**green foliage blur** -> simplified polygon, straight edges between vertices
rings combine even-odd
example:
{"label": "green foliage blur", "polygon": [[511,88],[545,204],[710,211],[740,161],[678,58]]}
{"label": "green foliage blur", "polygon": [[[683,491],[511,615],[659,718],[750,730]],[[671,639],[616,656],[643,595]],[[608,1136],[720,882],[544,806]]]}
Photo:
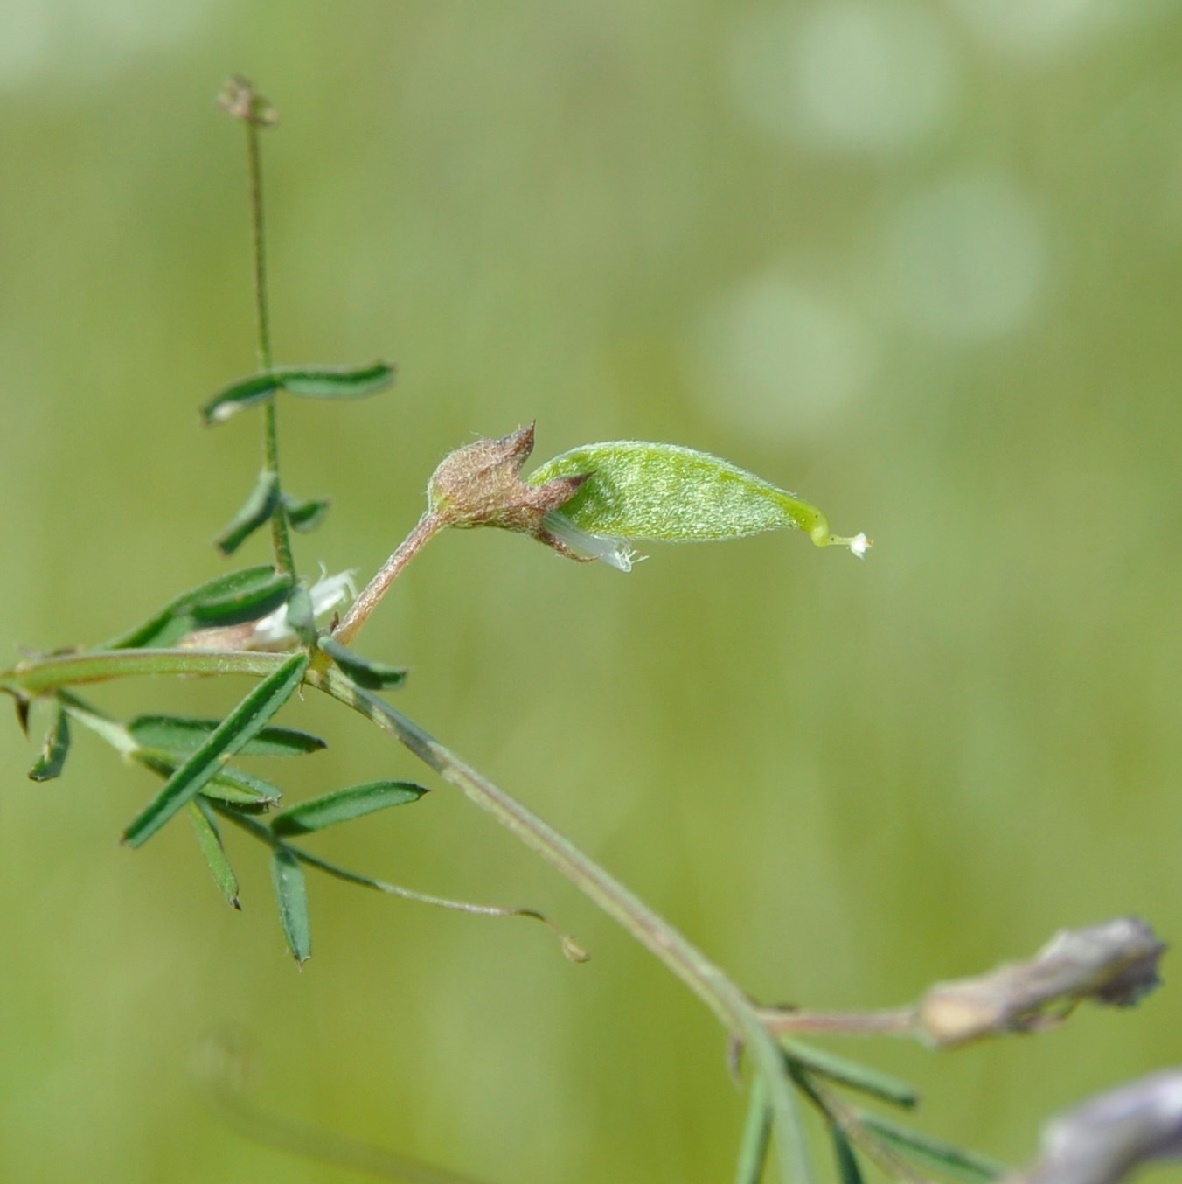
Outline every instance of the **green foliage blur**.
{"label": "green foliage blur", "polygon": [[[537,419],[538,461],[594,439],[662,439],[717,453],[820,504],[838,532],[876,539],[866,565],[783,534],[710,546],[657,547],[631,575],[566,562],[526,539],[492,531],[444,536],[410,567],[357,644],[365,654],[414,667],[399,704],[612,869],[765,1001],[850,1008],[908,1002],[930,983],[1031,954],[1055,929],[1137,912],[1171,939],[1182,923],[1181,569],[1182,13],[1158,0],[866,0],[581,2],[0,0],[0,470],[4,566],[0,614],[9,655],[111,637],[226,566],[210,544],[254,482],[260,449],[256,412],[202,430],[198,407],[254,364],[243,135],[213,104],[225,75],[247,74],[283,115],[265,141],[276,362],[399,362],[396,389],[357,405],[288,401],[279,421],[288,489],[335,499],[322,530],[297,542],[302,569],[371,573],[419,516],[426,477],[448,449]],[[743,1109],[714,1020],[664,971],[513,840],[441,783],[420,803],[316,839],[325,856],[421,890],[546,909],[593,954],[574,967],[540,926],[438,913],[313,878],[313,959],[299,974],[285,950],[261,853],[231,834],[245,911],[230,913],[179,821],[136,853],[115,844],[155,784],[83,734],[60,782],[25,781],[36,750],[13,725],[0,731],[0,1179],[337,1182],[357,1176],[247,1143],[199,1103],[189,1064],[208,1032],[236,1032],[252,1049],[259,1105],[489,1181],[712,1181],[729,1178]],[[1089,1093],[1182,1057],[1175,985],[1131,1013],[1085,1011],[1059,1032],[936,1056],[892,1045],[845,1048],[921,1084],[926,1129],[1016,1163],[1032,1156],[1040,1120]],[[424,775],[410,755],[328,703],[306,701],[284,720],[328,734],[329,752],[274,770],[293,801],[358,781]],[[139,681],[93,695],[110,711],[226,711],[246,686]],[[267,561],[261,535],[240,562]]]}

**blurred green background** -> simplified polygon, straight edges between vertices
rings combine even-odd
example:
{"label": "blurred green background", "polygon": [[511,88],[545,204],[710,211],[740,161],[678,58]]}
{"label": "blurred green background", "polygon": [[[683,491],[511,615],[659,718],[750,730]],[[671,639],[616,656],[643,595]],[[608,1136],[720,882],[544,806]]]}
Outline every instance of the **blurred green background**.
{"label": "blurred green background", "polygon": [[[195,411],[216,387],[254,366],[242,136],[212,102],[227,73],[251,76],[284,116],[266,142],[275,343],[279,362],[398,361],[399,386],[376,400],[340,407],[291,400],[280,422],[289,488],[336,498],[326,526],[299,544],[303,568],[372,572],[418,517],[426,476],[449,448],[538,419],[538,461],[592,439],[662,439],[717,452],[819,503],[839,533],[867,530],[878,545],[865,565],[785,535],[705,547],[658,547],[632,575],[566,563],[524,539],[492,531],[444,537],[417,560],[365,632],[365,652],[415,667],[399,704],[613,870],[763,999],[834,1008],[905,1003],[931,982],[1032,953],[1054,930],[1136,911],[1171,939],[1182,927],[1180,356],[1182,289],[1182,14],[1162,0],[845,0],[549,3],[0,0],[0,479],[6,576],[0,596],[8,653],[102,640],[224,567],[208,542],[245,496],[259,464],[254,416],[203,432]],[[0,732],[0,1179],[341,1182],[357,1177],[243,1142],[198,1102],[188,1066],[205,1032],[235,1030],[252,1048],[261,1103],[285,1115],[398,1149],[490,1182],[714,1181],[730,1178],[743,1100],[726,1075],[724,1039],[705,1009],[561,880],[442,784],[420,804],[321,837],[317,851],[424,890],[547,909],[593,952],[590,964],[570,966],[539,927],[444,914],[313,879],[314,960],[299,974],[286,954],[260,853],[230,838],[246,894],[242,915],[225,909],[182,823],[133,854],[115,843],[153,784],[83,735],[63,780],[38,788],[24,778],[35,749],[11,726]],[[924,1086],[926,1128],[1016,1163],[1031,1156],[1041,1119],[1089,1093],[1182,1056],[1178,997],[1171,987],[1129,1015],[1087,1009],[1058,1033],[938,1056],[894,1045],[843,1046]],[[327,703],[306,701],[291,718],[332,738],[330,752],[278,771],[294,798],[382,775],[422,776],[409,755]],[[137,682],[95,696],[112,711],[224,709],[241,687]]]}

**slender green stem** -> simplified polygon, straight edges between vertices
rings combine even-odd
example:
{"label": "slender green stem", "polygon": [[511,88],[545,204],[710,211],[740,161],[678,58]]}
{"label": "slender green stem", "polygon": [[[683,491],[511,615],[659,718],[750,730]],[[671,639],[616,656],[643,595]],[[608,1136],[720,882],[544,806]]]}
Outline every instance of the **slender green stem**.
{"label": "slender green stem", "polygon": [[144,675],[220,675],[236,673],[253,676],[265,676],[275,671],[286,659],[287,655],[281,652],[166,649],[121,649],[92,651],[27,660],[11,670],[0,673],[0,689],[16,695],[34,696],[51,693],[71,686]]}
{"label": "slender green stem", "polygon": [[465,763],[419,725],[376,696],[363,691],[336,670],[309,670],[306,681],[357,711],[404,744],[413,753],[559,871],[571,883],[645,947],[712,1010],[727,1032],[743,1041],[767,1085],[772,1115],[779,1137],[776,1144],[782,1179],[807,1184],[812,1178],[797,1102],[786,1074],[783,1053],[740,988],[687,939],[634,894],[560,834],[506,792]]}
{"label": "slender green stem", "polygon": [[261,127],[257,118],[252,117],[244,120],[247,138],[248,172],[257,333],[257,346],[260,371],[268,372],[272,365],[266,263],[265,232],[265,215],[263,193],[261,139]]}
{"label": "slender green stem", "polygon": [[[277,469],[271,469],[276,475],[276,490],[279,495],[279,500],[271,517],[272,540],[275,553],[276,569],[281,572],[296,575],[294,556],[291,544],[287,507],[283,500]],[[275,402],[271,399],[264,408],[267,463],[277,462],[277,439]]]}
{"label": "slender green stem", "polygon": [[751,1010],[741,994],[718,968],[645,904],[560,834],[494,783],[469,766],[408,717],[377,696],[364,691],[336,670],[309,672],[307,682],[349,706],[392,735],[473,802],[488,812],[528,847],[540,855],[657,956],[711,1008],[731,1034],[742,1034],[739,1012]]}
{"label": "slender green stem", "polygon": [[[269,372],[273,367],[266,261],[265,220],[261,142],[261,133],[265,125],[252,108],[251,116],[243,120],[247,138],[248,170],[258,357],[260,372]],[[277,570],[294,575],[295,568],[286,509],[281,498],[271,519],[272,536]],[[274,475],[277,493],[281,494],[276,404],[273,397],[264,406],[264,471]]]}

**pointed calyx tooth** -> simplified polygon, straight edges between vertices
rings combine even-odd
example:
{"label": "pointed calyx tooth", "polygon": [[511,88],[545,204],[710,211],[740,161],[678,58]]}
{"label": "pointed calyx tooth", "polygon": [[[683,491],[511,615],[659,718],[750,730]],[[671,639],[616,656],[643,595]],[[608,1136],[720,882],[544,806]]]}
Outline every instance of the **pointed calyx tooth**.
{"label": "pointed calyx tooth", "polygon": [[482,439],[452,452],[438,466],[427,485],[430,511],[446,525],[462,527],[493,526],[530,535],[554,546],[548,531],[542,525],[545,516],[569,501],[587,479],[587,474],[566,475],[540,484],[526,484],[521,478],[521,468],[532,451],[534,443],[534,425],[530,424],[500,439]]}

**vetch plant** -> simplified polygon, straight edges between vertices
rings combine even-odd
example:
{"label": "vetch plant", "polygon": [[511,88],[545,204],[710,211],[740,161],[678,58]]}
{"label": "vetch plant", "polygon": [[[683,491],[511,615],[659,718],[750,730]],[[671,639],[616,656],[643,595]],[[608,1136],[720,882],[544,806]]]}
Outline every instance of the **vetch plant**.
{"label": "vetch plant", "polygon": [[[426,510],[389,559],[340,616],[352,593],[352,572],[301,579],[293,551],[293,534],[314,530],[326,519],[327,499],[295,497],[284,485],[279,464],[278,409],[285,396],[333,400],[368,397],[393,382],[394,368],[382,361],[357,366],[275,365],[271,355],[265,261],[260,137],[276,113],[243,79],[228,83],[221,103],[246,129],[254,250],[259,371],[227,384],[202,410],[207,426],[246,412],[262,415],[263,467],[240,511],[216,538],[227,557],[258,531],[269,531],[274,562],[221,575],[176,597],[146,621],[93,648],[27,657],[0,677],[27,732],[34,710],[47,719],[43,745],[29,776],[39,782],[61,776],[79,726],[161,779],[160,789],[121,832],[125,845],[138,848],[184,813],[222,896],[238,908],[240,886],[221,839],[226,824],[259,841],[270,863],[280,922],[293,957],[302,964],[313,952],[306,871],[435,906],[492,916],[530,918],[552,928],[572,962],[587,954],[542,913],[446,899],[401,887],[322,859],[302,844],[321,830],[420,800],[429,790],[418,782],[385,778],[289,804],[281,787],[252,774],[244,762],[257,755],[300,757],[325,747],[323,738],[276,722],[286,703],[307,687],[359,714],[397,740],[443,782],[486,811],[630,933],[713,1012],[730,1042],[734,1070],[749,1069],[749,1116],[738,1142],[737,1184],[756,1184],[773,1154],[779,1180],[808,1184],[821,1178],[805,1109],[821,1117],[834,1167],[844,1184],[857,1184],[871,1162],[896,1180],[923,1181],[930,1173],[971,1182],[998,1179],[1005,1169],[994,1161],[921,1134],[868,1103],[907,1111],[918,1102],[913,1089],[867,1066],[801,1043],[801,1035],[872,1034],[908,1037],[937,1049],[1058,1024],[1081,1002],[1130,1007],[1155,986],[1163,946],[1149,926],[1132,917],[1060,935],[1033,959],[969,980],[934,985],[913,1007],[852,1014],[769,1007],[754,1001],[727,973],[596,862],[382,696],[405,682],[406,668],[362,655],[354,646],[362,628],[411,559],[445,528],[495,527],[535,539],[569,559],[599,560],[627,572],[635,562],[634,542],[724,540],[776,529],[802,530],[817,547],[842,546],[862,559],[871,545],[865,534],[836,536],[822,510],[725,460],[673,444],[625,441],[584,445],[524,473],[535,444],[533,425],[463,446],[447,456],[427,482]],[[149,711],[124,722],[111,718],[79,693],[103,681],[147,675],[253,676],[254,686],[223,719],[203,719]],[[1142,1150],[1109,1157],[1117,1165],[1177,1146],[1172,1110]],[[1126,1096],[1155,1107],[1178,1092],[1174,1078]],[[222,1106],[250,1129],[249,1102],[225,1092]],[[1122,1094],[1120,1137],[1132,1129]],[[1078,1178],[1062,1172],[1028,1177],[1066,1182]]]}

